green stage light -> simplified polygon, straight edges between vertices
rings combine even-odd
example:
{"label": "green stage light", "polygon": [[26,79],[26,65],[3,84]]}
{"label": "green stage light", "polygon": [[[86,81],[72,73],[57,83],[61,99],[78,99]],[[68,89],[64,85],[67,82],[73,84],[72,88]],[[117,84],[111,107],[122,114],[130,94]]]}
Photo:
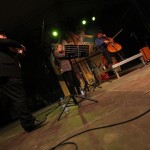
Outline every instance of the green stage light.
{"label": "green stage light", "polygon": [[87,21],[86,20],[82,20],[82,24],[85,25],[87,24]]}
{"label": "green stage light", "polygon": [[58,32],[57,31],[53,31],[52,34],[52,36],[57,37],[58,36]]}

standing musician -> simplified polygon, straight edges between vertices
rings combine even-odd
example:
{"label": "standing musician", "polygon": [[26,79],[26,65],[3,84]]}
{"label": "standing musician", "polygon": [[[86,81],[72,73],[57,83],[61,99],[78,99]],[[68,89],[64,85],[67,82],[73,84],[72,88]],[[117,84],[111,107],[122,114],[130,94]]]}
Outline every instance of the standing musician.
{"label": "standing musician", "polygon": [[110,41],[105,38],[106,36],[107,35],[103,34],[102,30],[99,30],[97,33],[97,39],[96,37],[95,42],[96,50],[101,52],[102,54],[107,60],[110,67],[112,66],[112,60],[110,54],[107,49],[107,45]]}
{"label": "standing musician", "polygon": [[[57,59],[59,65],[61,69],[61,71],[63,74],[64,80],[65,80],[70,92],[70,94],[74,95],[81,94],[80,88],[80,84],[73,70],[70,62],[65,56],[65,52],[62,45],[60,43],[54,53],[54,54]],[[65,41],[64,43],[66,44]]]}
{"label": "standing musician", "polygon": [[0,100],[5,100],[4,97],[6,97],[8,101],[15,109],[17,112],[22,126],[24,130],[30,132],[40,127],[44,123],[46,119],[40,121],[35,118],[30,112],[27,107],[26,100],[26,95],[23,83],[21,71],[21,67],[19,62],[16,56],[16,53],[22,53],[25,51],[25,47],[18,42],[7,38],[6,32],[5,31],[1,29],[0,32]]}

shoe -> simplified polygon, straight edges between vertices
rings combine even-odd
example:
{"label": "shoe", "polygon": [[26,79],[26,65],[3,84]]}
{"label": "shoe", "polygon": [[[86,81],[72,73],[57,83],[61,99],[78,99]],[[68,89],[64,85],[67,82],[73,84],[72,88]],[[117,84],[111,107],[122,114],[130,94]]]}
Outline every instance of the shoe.
{"label": "shoe", "polygon": [[30,132],[39,128],[43,126],[47,119],[47,117],[42,120],[35,120],[34,123],[30,128],[26,129],[27,132]]}

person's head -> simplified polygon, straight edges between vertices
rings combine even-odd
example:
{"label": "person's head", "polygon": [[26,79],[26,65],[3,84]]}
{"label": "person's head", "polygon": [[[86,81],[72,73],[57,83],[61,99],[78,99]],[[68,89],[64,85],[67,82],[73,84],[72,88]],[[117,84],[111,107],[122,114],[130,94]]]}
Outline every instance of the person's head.
{"label": "person's head", "polygon": [[2,29],[0,29],[0,39],[6,39],[7,37],[6,32]]}
{"label": "person's head", "polygon": [[57,47],[57,51],[61,53],[62,51],[63,53],[63,48],[61,44],[60,43]]}
{"label": "person's head", "polygon": [[104,35],[103,34],[102,30],[99,30],[97,33],[97,37],[100,38]]}

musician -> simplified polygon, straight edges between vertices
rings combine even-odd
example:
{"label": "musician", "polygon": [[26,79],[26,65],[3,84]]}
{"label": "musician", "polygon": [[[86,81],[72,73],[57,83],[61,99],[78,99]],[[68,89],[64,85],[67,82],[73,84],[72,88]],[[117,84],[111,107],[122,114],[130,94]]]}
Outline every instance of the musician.
{"label": "musician", "polygon": [[40,127],[45,121],[45,119],[40,121],[35,118],[30,112],[27,107],[26,100],[26,95],[23,83],[21,72],[21,67],[18,60],[17,60],[16,56],[19,52],[22,53],[25,51],[25,47],[18,42],[7,38],[6,32],[5,31],[1,29],[0,32],[0,100],[4,100],[4,96],[6,97],[9,102],[15,109],[18,114],[18,116],[20,120],[21,125],[25,131],[31,132],[31,131],[36,129]]}
{"label": "musician", "polygon": [[[61,69],[61,71],[63,75],[65,81],[69,89],[70,93],[70,94],[74,95],[81,94],[80,89],[80,85],[78,80],[75,75],[70,62],[65,56],[65,52],[63,48],[63,45],[59,44],[54,53],[55,57],[56,57],[58,62]],[[68,43],[63,42],[66,44]]]}
{"label": "musician", "polygon": [[107,45],[110,41],[106,39],[106,35],[102,33],[104,32],[101,30],[100,29],[97,33],[97,39],[96,37],[95,42],[96,50],[101,52],[103,56],[107,59],[108,63],[110,66],[111,68],[112,64],[112,60],[110,54],[107,49]]}

